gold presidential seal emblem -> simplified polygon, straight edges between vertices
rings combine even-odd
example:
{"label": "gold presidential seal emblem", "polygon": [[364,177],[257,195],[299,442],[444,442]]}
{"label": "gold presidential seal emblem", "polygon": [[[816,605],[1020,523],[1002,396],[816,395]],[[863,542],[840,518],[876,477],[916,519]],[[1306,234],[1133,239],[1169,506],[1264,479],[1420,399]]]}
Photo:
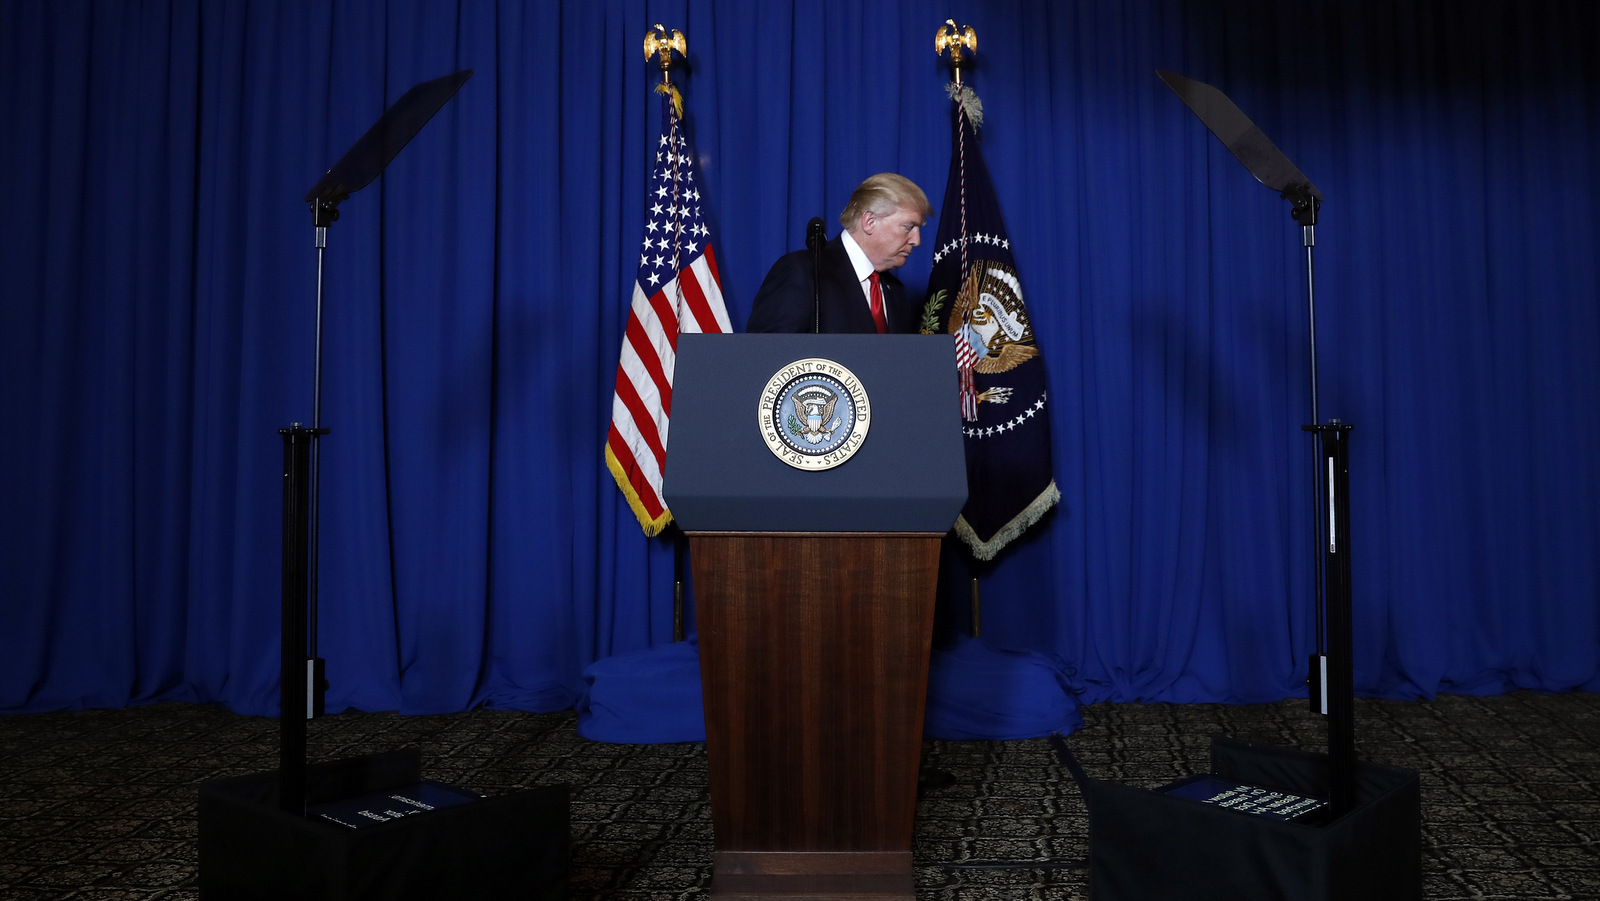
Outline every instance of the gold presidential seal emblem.
{"label": "gold presidential seal emblem", "polygon": [[764,441],[773,454],[790,466],[804,470],[825,470],[841,465],[857,452],[866,438],[871,420],[868,393],[851,371],[836,362],[821,358],[806,358],[789,363],[771,376],[761,391],[757,423]]}
{"label": "gold presidential seal emblem", "polygon": [[974,368],[980,373],[991,374],[1007,372],[1039,356],[1016,272],[1010,265],[998,261],[978,260],[973,265],[966,281],[961,288],[949,319],[948,331],[953,335],[964,333],[977,358]]}

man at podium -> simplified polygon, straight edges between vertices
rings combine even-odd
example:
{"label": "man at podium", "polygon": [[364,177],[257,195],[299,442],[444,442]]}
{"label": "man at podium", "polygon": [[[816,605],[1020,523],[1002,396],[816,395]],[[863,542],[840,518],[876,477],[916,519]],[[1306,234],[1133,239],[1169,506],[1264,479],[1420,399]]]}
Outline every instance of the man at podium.
{"label": "man at podium", "polygon": [[918,331],[918,311],[901,282],[889,271],[903,265],[912,250],[920,244],[920,230],[933,212],[925,194],[915,183],[893,172],[870,176],[855,189],[839,219],[846,231],[824,243],[818,255],[808,249],[787,253],[772,266],[753,301],[746,332],[793,333],[913,333]]}
{"label": "man at podium", "polygon": [[[751,308],[747,335],[682,335],[678,346],[672,439],[666,473],[665,493],[691,544],[715,846],[710,896],[717,901],[758,897],[915,900],[912,843],[917,792],[951,780],[948,774],[919,775],[941,539],[967,498],[951,336],[916,334],[920,312],[893,274],[917,246],[932,210],[923,191],[901,175],[879,174],[858,185],[840,217],[846,232],[824,243],[820,219],[810,225],[812,251],[785,254],[772,268]],[[807,432],[813,409],[792,407],[810,389],[862,400],[858,452],[822,461],[787,439]],[[830,407],[815,418],[838,433],[845,413]],[[740,426],[737,411],[760,408],[762,419]]]}

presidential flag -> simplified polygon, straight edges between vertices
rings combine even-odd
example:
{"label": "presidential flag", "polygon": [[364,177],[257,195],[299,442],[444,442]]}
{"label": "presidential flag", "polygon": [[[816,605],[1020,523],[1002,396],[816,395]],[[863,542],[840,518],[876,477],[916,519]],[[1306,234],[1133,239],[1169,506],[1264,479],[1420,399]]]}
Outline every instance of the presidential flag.
{"label": "presidential flag", "polygon": [[936,239],[923,319],[923,332],[946,331],[955,337],[968,481],[968,500],[954,528],[979,560],[988,560],[1040,518],[1061,497],[1052,477],[1049,418],[1044,363],[1024,301],[1024,296],[998,203],[975,136],[982,119],[981,104],[969,87],[953,83],[947,89],[954,104],[953,156]]}
{"label": "presidential flag", "polygon": [[680,333],[731,333],[709,232],[702,216],[701,179],[683,126],[681,100],[674,89],[661,90],[662,127],[646,201],[647,216],[627,325],[616,376],[612,420],[605,450],[606,463],[648,537],[658,534],[673,519],[662,498],[662,476],[665,464],[677,338]]}

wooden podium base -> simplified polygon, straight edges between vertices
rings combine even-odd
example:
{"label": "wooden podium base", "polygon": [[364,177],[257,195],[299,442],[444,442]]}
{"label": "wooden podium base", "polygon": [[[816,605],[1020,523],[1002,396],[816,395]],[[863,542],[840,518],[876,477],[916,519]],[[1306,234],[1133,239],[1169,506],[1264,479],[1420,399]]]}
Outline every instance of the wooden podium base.
{"label": "wooden podium base", "polygon": [[770,852],[716,852],[713,856],[714,879],[710,896],[729,901],[781,901],[807,899],[882,901],[889,899],[915,899],[911,852]]}
{"label": "wooden podium base", "polygon": [[913,898],[911,845],[941,534],[690,533],[696,598],[715,839],[712,898]]}

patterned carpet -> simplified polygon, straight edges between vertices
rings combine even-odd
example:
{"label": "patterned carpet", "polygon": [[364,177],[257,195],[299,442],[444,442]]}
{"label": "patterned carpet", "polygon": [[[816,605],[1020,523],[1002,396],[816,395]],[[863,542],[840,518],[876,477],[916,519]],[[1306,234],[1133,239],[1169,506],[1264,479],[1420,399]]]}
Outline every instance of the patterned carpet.
{"label": "patterned carpet", "polygon": [[[196,897],[196,788],[206,778],[274,769],[277,755],[277,721],[239,716],[212,706],[173,705],[0,718],[0,899],[192,899]],[[1476,899],[1600,899],[1600,694],[1517,694],[1491,698],[1444,696],[1428,702],[1358,701],[1358,744],[1361,757],[1422,772],[1424,897],[1437,901]],[[545,715],[479,711],[447,716],[403,718],[393,714],[343,714],[311,724],[312,761],[413,746],[423,749],[426,776],[495,795],[526,786],[565,783],[573,787],[572,897],[673,901],[703,897],[712,843],[705,757],[702,745],[605,745],[579,738],[572,713]],[[1009,742],[929,742],[927,761],[956,775],[957,784],[926,796],[919,804],[915,851],[919,897],[927,899],[1086,899],[1086,815],[1077,787],[1058,764],[1047,739]],[[1324,721],[1297,701],[1255,706],[1095,705],[1084,710],[1085,725],[1069,742],[1091,776],[1150,788],[1205,768],[1210,734],[1320,750],[1325,744]]]}

